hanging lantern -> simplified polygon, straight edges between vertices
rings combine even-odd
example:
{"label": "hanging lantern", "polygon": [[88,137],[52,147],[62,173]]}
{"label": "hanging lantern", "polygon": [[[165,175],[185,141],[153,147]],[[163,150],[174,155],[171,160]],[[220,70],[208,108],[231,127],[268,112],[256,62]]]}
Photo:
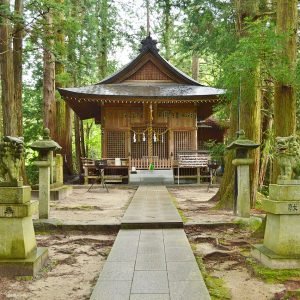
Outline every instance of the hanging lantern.
{"label": "hanging lantern", "polygon": [[154,131],[153,138],[154,144],[157,140],[156,135]]}
{"label": "hanging lantern", "polygon": [[133,138],[133,142],[136,143],[136,133],[134,132]]}
{"label": "hanging lantern", "polygon": [[145,132],[143,132],[143,138],[142,139],[144,143],[146,140]]}

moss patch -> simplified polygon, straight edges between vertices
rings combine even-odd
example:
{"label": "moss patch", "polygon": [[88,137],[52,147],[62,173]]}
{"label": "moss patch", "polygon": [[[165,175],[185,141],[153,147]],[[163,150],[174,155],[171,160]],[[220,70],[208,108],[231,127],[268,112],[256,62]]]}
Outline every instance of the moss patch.
{"label": "moss patch", "polygon": [[201,271],[202,275],[210,294],[212,300],[222,300],[231,299],[230,293],[225,284],[223,280],[223,279],[212,276],[208,274],[204,265],[201,257],[200,256],[196,256],[196,260]]}
{"label": "moss patch", "polygon": [[29,281],[33,280],[33,276],[17,276],[14,278],[18,281]]}
{"label": "moss patch", "polygon": [[241,229],[248,230],[251,232],[254,232],[260,229],[260,228],[263,224],[263,218],[257,217],[252,217],[248,218],[238,218],[233,222],[238,225]]}
{"label": "moss patch", "polygon": [[251,258],[246,259],[247,265],[254,275],[260,278],[269,283],[283,283],[290,280],[300,281],[300,269],[283,269],[285,270],[271,269],[266,267],[258,263],[253,259]]}
{"label": "moss patch", "polygon": [[55,210],[68,211],[82,210],[83,211],[100,210],[104,210],[102,208],[98,206],[86,205],[80,205],[82,206],[66,207],[63,206],[61,207],[54,206],[54,208]]}

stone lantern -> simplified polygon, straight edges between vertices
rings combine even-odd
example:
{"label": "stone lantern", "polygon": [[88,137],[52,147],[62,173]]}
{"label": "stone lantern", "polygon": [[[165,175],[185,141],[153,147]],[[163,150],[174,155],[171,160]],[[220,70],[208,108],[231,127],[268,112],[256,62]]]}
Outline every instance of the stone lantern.
{"label": "stone lantern", "polygon": [[237,168],[237,191],[236,210],[236,214],[241,217],[250,218],[250,185],[249,166],[255,161],[249,157],[249,151],[254,149],[260,146],[260,144],[257,144],[251,140],[247,139],[243,130],[241,130],[237,133],[239,137],[229,145],[226,149],[232,150],[236,150],[236,157],[232,162]]}
{"label": "stone lantern", "polygon": [[50,203],[50,183],[53,182],[53,173],[52,169],[53,165],[53,151],[62,149],[61,148],[58,143],[57,143],[50,138],[50,132],[48,128],[45,128],[43,134],[43,139],[33,142],[30,148],[38,152],[39,156],[37,162],[36,160],[34,164],[39,167],[39,218],[45,219],[49,219]]}

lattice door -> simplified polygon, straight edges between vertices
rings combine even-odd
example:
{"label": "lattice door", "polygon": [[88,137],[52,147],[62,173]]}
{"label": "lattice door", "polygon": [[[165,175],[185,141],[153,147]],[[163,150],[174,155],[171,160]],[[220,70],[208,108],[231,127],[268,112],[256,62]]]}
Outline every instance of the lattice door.
{"label": "lattice door", "polygon": [[179,151],[192,150],[192,131],[174,131],[174,156],[177,160],[177,152]]}
{"label": "lattice door", "polygon": [[166,131],[166,128],[155,128],[153,129],[157,136],[157,141],[155,142],[153,142],[153,156],[157,156],[160,159],[166,159],[170,156],[168,155],[169,151],[169,136],[168,132],[164,132]]}
{"label": "lattice door", "polygon": [[[143,134],[142,134],[145,130],[147,128],[133,128],[133,131],[131,131],[131,157],[135,159],[140,159],[146,156],[148,156],[148,136],[146,131],[145,133],[145,141],[143,141]],[[137,133],[135,137],[136,138],[136,142],[134,142],[134,132],[136,132]]]}
{"label": "lattice door", "polygon": [[106,137],[107,157],[110,158],[123,158],[125,157],[126,149],[126,132],[124,131],[107,131],[106,133]]}

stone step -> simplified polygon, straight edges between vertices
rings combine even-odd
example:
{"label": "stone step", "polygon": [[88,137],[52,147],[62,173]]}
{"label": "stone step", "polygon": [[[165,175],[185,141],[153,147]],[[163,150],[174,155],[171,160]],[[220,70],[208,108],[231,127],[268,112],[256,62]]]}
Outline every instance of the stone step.
{"label": "stone step", "polygon": [[134,184],[144,184],[142,185],[149,184],[160,184],[164,185],[169,184],[174,184],[173,170],[171,169],[169,170],[138,170],[137,169],[136,174],[129,174],[129,183]]}

